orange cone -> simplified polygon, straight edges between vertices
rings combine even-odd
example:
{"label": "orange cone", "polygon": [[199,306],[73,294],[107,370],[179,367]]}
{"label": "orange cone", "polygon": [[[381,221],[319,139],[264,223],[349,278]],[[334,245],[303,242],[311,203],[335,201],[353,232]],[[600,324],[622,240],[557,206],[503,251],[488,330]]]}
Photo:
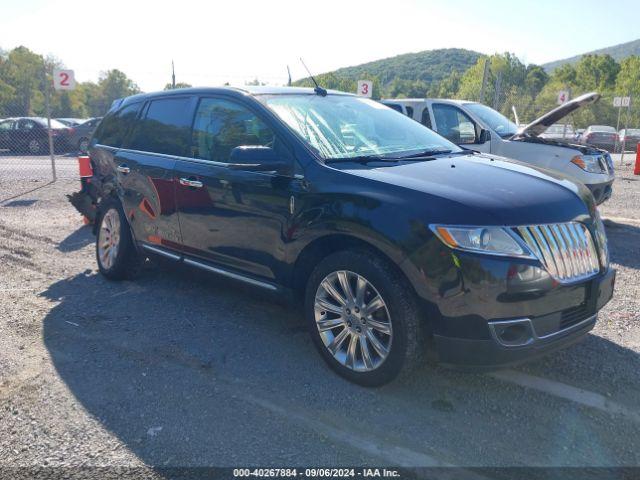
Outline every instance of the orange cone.
{"label": "orange cone", "polygon": [[81,178],[91,177],[93,174],[89,156],[79,156],[78,158],[79,170],[79,174]]}

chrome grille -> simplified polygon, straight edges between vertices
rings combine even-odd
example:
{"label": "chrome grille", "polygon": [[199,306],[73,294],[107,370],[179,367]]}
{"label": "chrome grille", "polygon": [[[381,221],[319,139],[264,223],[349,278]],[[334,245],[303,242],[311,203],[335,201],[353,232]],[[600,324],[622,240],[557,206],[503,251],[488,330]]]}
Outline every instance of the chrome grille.
{"label": "chrome grille", "polygon": [[542,263],[550,274],[559,281],[568,282],[587,278],[597,273],[600,268],[596,247],[592,237],[586,226],[577,222],[567,223],[516,227],[517,231],[529,247]]}

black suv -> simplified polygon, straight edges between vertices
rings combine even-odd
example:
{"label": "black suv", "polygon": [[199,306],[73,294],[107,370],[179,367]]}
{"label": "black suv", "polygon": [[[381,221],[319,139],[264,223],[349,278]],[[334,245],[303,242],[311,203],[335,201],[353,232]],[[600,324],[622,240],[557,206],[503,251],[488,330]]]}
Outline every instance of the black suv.
{"label": "black suv", "polygon": [[187,89],[133,96],[115,103],[92,138],[89,151],[93,168],[92,193],[97,209],[97,258],[100,272],[112,280],[131,276],[146,256],[157,255],[269,290],[294,293],[303,300],[308,328],[322,357],[339,374],[364,385],[380,385],[420,363],[428,349],[445,364],[488,366],[516,362],[566,345],[585,335],[595,324],[597,311],[612,297],[615,273],[609,266],[606,235],[589,190],[554,174],[460,148],[416,122],[374,101],[318,88]]}

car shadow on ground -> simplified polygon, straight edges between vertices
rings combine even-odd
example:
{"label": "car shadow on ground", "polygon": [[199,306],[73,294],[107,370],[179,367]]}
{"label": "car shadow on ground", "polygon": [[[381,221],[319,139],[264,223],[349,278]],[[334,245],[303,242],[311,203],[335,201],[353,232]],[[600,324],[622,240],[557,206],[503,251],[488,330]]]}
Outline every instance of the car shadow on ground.
{"label": "car shadow on ground", "polygon": [[[182,268],[150,266],[136,282],[110,282],[90,271],[54,283],[41,295],[57,304],[44,318],[43,337],[57,372],[81,405],[149,466],[263,465],[330,465],[376,461],[376,457],[354,455],[353,436],[378,441],[381,449],[401,448],[427,452],[452,464],[483,465],[616,465],[640,462],[637,451],[616,444],[638,433],[631,421],[597,417],[605,413],[591,411],[573,403],[499,381],[487,375],[466,373],[428,366],[411,378],[400,380],[379,389],[364,389],[336,377],[322,362],[302,324],[300,311],[258,291]],[[638,400],[639,354],[592,334],[585,341],[553,357],[553,368],[575,370],[577,364],[586,370],[594,391],[616,392],[616,385],[634,393]],[[326,431],[313,432],[318,422],[346,432],[333,439]],[[531,368],[544,371],[544,360],[533,364]]]}
{"label": "car shadow on ground", "polygon": [[95,242],[95,237],[92,232],[92,226],[88,225],[84,225],[71,233],[57,245],[57,249],[62,252],[67,253],[82,249],[86,246]]}
{"label": "car shadow on ground", "polygon": [[640,269],[640,226],[608,220],[605,223],[605,228],[609,244],[610,259],[613,263],[635,269]]}

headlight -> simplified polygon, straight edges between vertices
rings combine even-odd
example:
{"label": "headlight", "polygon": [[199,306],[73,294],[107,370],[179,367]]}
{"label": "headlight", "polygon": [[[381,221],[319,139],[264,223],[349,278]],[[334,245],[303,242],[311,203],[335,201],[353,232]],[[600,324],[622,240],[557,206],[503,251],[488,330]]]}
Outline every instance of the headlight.
{"label": "headlight", "polygon": [[430,225],[431,229],[443,243],[452,248],[468,251],[496,255],[522,257],[529,257],[533,258],[533,256],[526,246],[508,229],[500,227],[467,227],[434,225]]}
{"label": "headlight", "polygon": [[572,158],[571,163],[576,165],[583,170],[587,172],[594,173],[603,173],[604,171],[602,166],[599,161],[597,157],[589,155],[577,155]]}

